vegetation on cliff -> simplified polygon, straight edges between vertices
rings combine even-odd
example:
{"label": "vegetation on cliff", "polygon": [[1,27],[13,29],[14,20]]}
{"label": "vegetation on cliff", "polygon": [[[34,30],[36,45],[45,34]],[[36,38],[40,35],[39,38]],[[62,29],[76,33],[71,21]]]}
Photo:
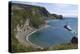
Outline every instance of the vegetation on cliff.
{"label": "vegetation on cliff", "polygon": [[52,15],[52,19],[63,19],[63,16],[62,15],[52,14],[50,15]]}
{"label": "vegetation on cliff", "polygon": [[[25,46],[20,43],[19,43],[15,36],[17,31],[16,28],[18,24],[20,26],[23,25],[25,23],[26,19],[30,19],[30,26],[34,27],[34,28],[39,28],[41,25],[44,24],[45,22],[44,22],[44,19],[39,16],[42,16],[42,12],[41,12],[41,15],[40,14],[39,12],[40,12],[40,10],[43,10],[40,7],[32,6],[31,5],[26,5],[26,8],[25,5],[22,5],[22,4],[16,4],[16,3],[12,3],[10,2],[11,3],[11,52],[24,52],[24,51],[32,51],[33,48],[31,46],[26,48]],[[33,51],[35,50],[35,49]],[[40,9],[40,10],[39,9]],[[44,14],[45,15],[45,14]]]}

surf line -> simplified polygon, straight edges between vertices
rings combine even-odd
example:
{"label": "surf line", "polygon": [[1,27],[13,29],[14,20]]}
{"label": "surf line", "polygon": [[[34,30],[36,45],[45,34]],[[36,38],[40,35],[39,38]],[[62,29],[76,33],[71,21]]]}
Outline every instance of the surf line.
{"label": "surf line", "polygon": [[36,29],[26,36],[26,39],[28,42],[29,43],[34,47],[37,48],[44,49],[44,48],[31,42],[29,39],[29,36],[36,32],[48,27],[47,25],[44,26],[39,29]]}

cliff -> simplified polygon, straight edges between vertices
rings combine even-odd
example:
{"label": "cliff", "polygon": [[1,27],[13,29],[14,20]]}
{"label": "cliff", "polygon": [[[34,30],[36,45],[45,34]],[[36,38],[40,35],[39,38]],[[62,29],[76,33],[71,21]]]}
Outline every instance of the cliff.
{"label": "cliff", "polygon": [[[19,32],[24,31],[26,32],[24,33],[29,33],[30,32],[34,29],[36,28],[37,29],[41,26],[45,25],[45,20],[49,18],[56,19],[60,18],[59,15],[55,14],[50,14],[44,7],[29,5],[25,4],[15,3],[10,2],[11,8],[9,11],[11,10],[11,15],[10,13],[11,17],[11,42],[12,40],[11,44],[12,50],[11,48],[12,52],[15,52],[21,50],[25,51],[26,50],[24,49],[29,50],[25,48],[27,47],[23,46],[26,44],[22,45],[21,46],[21,42],[20,44],[18,38],[17,40],[15,36],[16,36],[17,31],[21,31]],[[25,29],[26,27],[27,31],[25,31]],[[25,24],[27,25],[25,27],[24,23]],[[26,21],[28,23],[25,23]],[[17,26],[18,26],[18,27],[17,28]],[[22,27],[22,30],[21,29]],[[22,36],[21,35],[21,37],[22,37]],[[25,37],[24,36],[24,38],[25,38]],[[18,46],[20,47],[17,47]]]}
{"label": "cliff", "polygon": [[24,18],[24,22],[26,18],[29,18],[30,20],[30,25],[31,25],[36,28],[40,27],[38,26],[44,24],[46,22],[43,20],[51,18],[52,19],[62,19],[64,17],[62,15],[52,14],[49,13],[46,9],[46,8],[38,6],[31,5],[25,4],[15,3],[11,3],[12,7],[12,14],[18,16],[16,17],[20,16],[18,17],[21,18],[19,17]]}
{"label": "cliff", "polygon": [[47,9],[44,7],[32,5],[24,4],[16,3],[12,3],[13,8],[15,5],[17,9],[18,8],[23,8],[29,13],[27,14],[31,13],[30,17],[32,15],[39,15],[41,17],[52,17],[57,19],[58,18],[60,17],[57,17],[61,15],[58,15],[54,13],[55,14],[49,14],[51,13],[47,11],[49,10],[45,10]]}

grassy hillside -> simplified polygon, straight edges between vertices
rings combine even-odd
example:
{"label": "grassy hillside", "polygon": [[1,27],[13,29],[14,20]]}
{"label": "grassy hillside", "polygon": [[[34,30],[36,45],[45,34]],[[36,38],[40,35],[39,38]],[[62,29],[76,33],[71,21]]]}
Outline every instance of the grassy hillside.
{"label": "grassy hillside", "polygon": [[[37,49],[33,49],[30,45],[30,47],[26,47],[20,43],[18,41],[15,36],[17,31],[16,30],[17,25],[21,26],[22,25],[25,23],[26,19],[30,19],[30,26],[33,26],[35,28],[39,28],[39,26],[45,23],[43,19],[44,18],[39,17],[43,15],[42,14],[40,15],[41,14],[37,11],[40,11],[40,7],[32,6],[27,5],[25,6],[27,7],[23,7],[26,5],[18,4],[15,4],[11,3],[11,52],[19,52],[32,51],[36,50]],[[33,12],[34,10],[34,14]],[[21,7],[21,5],[22,5],[22,6]]]}

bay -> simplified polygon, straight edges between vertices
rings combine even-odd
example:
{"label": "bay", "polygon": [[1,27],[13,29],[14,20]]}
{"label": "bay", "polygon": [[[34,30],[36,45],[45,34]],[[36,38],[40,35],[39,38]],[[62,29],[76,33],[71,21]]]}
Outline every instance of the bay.
{"label": "bay", "polygon": [[[29,37],[29,41],[31,41],[33,43],[42,47],[47,47],[58,44],[65,43],[69,43],[73,36],[77,36],[78,30],[78,18],[74,18],[70,17],[66,18],[65,16],[65,18],[60,20],[61,19],[51,19],[47,20],[48,22],[49,27],[47,27],[41,30],[34,33],[30,36]],[[64,28],[64,24],[65,25],[68,24],[72,29],[72,31],[68,31],[68,30]],[[73,33],[76,32],[76,34]]]}

